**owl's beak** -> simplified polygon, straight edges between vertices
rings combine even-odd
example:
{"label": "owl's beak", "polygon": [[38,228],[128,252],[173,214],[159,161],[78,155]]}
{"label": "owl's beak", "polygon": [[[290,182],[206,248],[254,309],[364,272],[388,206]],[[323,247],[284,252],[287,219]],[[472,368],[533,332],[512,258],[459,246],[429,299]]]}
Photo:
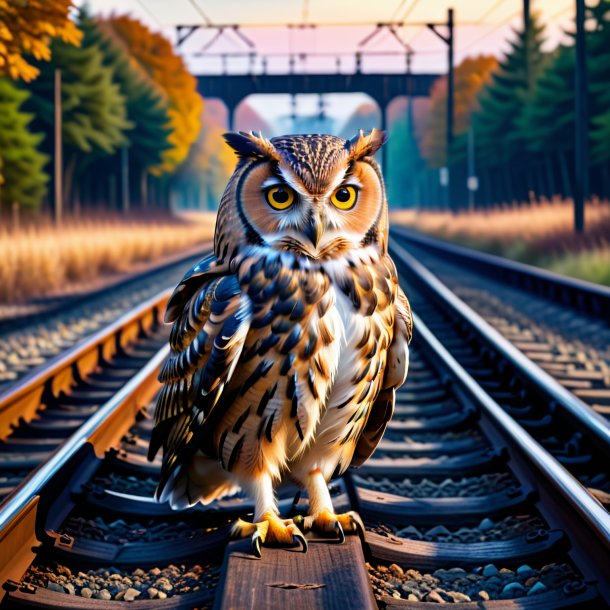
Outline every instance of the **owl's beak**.
{"label": "owl's beak", "polygon": [[323,232],[323,228],[321,220],[318,214],[313,213],[310,217],[309,222],[305,229],[305,233],[314,247],[318,247],[317,246],[320,240]]}

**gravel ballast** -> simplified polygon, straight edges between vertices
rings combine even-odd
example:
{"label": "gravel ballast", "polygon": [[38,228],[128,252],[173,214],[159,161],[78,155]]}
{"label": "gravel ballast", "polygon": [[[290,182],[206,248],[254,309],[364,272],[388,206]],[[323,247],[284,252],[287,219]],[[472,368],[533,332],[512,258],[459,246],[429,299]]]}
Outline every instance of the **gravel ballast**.
{"label": "gravel ballast", "polygon": [[81,571],[72,570],[65,565],[55,564],[49,567],[42,564],[31,566],[24,578],[23,582],[53,591],[88,598],[121,601],[133,601],[137,599],[159,599],[196,592],[205,589],[216,589],[220,574],[220,567],[211,565],[178,566],[172,565],[162,568],[156,567],[149,570],[138,569],[125,571],[113,567],[95,570]]}
{"label": "gravel ballast", "polygon": [[493,473],[472,477],[464,477],[455,479],[447,478],[438,481],[430,478],[406,478],[402,480],[393,480],[386,477],[381,478],[354,476],[354,480],[357,484],[373,490],[413,498],[471,497],[481,497],[519,485],[509,473]]}
{"label": "gravel ballast", "polygon": [[437,603],[454,603],[512,599],[540,594],[548,591],[560,589],[568,583],[581,579],[568,564],[553,563],[535,569],[526,564],[521,565],[514,570],[489,564],[467,571],[461,568],[441,569],[428,573],[406,568],[396,564],[386,565],[373,565],[367,564],[373,590],[377,599],[387,596],[399,599]]}
{"label": "gravel ballast", "polygon": [[447,527],[442,524],[427,528],[416,527],[412,525],[400,525],[387,524],[372,525],[368,530],[381,535],[398,537],[411,540],[417,540],[431,542],[458,543],[471,543],[509,540],[523,534],[540,529],[547,529],[541,517],[525,515],[518,516],[509,516],[496,522],[486,517],[475,527]]}

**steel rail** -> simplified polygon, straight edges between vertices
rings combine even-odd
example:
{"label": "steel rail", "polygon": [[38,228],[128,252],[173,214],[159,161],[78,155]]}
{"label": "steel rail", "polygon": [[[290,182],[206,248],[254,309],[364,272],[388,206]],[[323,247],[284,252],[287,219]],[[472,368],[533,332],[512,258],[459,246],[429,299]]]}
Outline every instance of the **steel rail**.
{"label": "steel rail", "polygon": [[[148,318],[158,316],[171,294],[171,290],[164,290],[123,315],[113,322],[81,341],[65,352],[52,359],[40,368],[24,376],[9,389],[0,395],[0,437],[6,433],[10,420],[17,418],[31,418],[40,407],[45,390],[50,383],[52,392],[56,395],[62,390],[69,390],[74,378],[73,367],[82,364],[82,370],[78,368],[78,373],[82,376],[94,369],[102,357],[112,355],[121,347],[126,347],[122,342],[122,334],[135,325],[140,324]],[[114,339],[121,343],[120,347]],[[108,353],[103,353],[105,348]]]}
{"label": "steel rail", "polygon": [[496,402],[485,391],[454,358],[414,312],[414,326],[419,337],[423,342],[445,366],[449,373],[458,384],[489,417],[499,429],[528,459],[546,478],[553,487],[557,489],[574,510],[578,513],[604,542],[610,549],[610,515],[566,469]]}
{"label": "steel rail", "polygon": [[427,269],[393,239],[390,239],[390,248],[396,255],[394,259],[398,265],[402,263],[431,291],[448,307],[467,323],[504,358],[509,362],[537,389],[542,392],[568,414],[579,422],[606,449],[610,447],[610,424],[607,419],[594,411],[585,403],[561,385],[547,373],[527,357],[450,290]]}
{"label": "steel rail", "polygon": [[[504,278],[510,280],[518,279],[520,283],[511,282],[518,287],[522,287],[526,282],[529,286],[536,282],[541,288],[537,293],[553,300],[566,304],[565,300],[554,298],[554,295],[569,294],[576,309],[583,310],[590,314],[608,321],[610,317],[610,287],[564,276],[554,272],[530,265],[443,241],[432,237],[420,234],[408,228],[393,226],[390,233],[442,256],[473,265],[485,272],[494,274],[497,279]],[[591,307],[585,307],[588,301]]]}
{"label": "steel rail", "polygon": [[84,292],[76,293],[65,296],[50,297],[41,299],[41,303],[48,302],[48,305],[39,310],[14,316],[10,318],[0,317],[0,334],[23,328],[38,321],[43,317],[56,314],[62,309],[70,307],[77,307],[85,305],[110,292],[124,289],[136,283],[167,271],[172,268],[187,263],[193,259],[203,257],[212,247],[212,242],[205,242],[200,245],[183,252],[170,256],[155,264],[151,264],[140,270],[129,272],[116,278],[110,278],[100,286]]}
{"label": "steel rail", "polygon": [[49,459],[31,474],[18,489],[4,504],[0,513],[0,534],[11,522],[43,489],[62,469],[84,444],[91,442],[95,434],[99,432],[100,427],[123,408],[129,405],[129,400],[133,398],[158,370],[169,353],[169,347],[167,344],[111,398],[105,403],[75,432],[51,455]]}

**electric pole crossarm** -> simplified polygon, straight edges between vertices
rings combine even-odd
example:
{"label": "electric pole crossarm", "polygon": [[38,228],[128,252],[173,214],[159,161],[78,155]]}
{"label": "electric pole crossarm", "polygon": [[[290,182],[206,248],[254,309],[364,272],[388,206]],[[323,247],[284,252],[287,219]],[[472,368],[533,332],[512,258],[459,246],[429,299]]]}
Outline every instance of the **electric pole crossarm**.
{"label": "electric pole crossarm", "polygon": [[199,27],[201,26],[196,25],[192,26],[176,26],[176,31],[177,35],[176,46],[178,48],[189,38],[197,31],[201,28]]}
{"label": "electric pole crossarm", "polygon": [[425,26],[434,33],[440,39],[447,44],[450,44],[451,35],[447,36],[445,35],[437,29],[439,26],[445,26],[448,24],[441,24],[429,23]]}

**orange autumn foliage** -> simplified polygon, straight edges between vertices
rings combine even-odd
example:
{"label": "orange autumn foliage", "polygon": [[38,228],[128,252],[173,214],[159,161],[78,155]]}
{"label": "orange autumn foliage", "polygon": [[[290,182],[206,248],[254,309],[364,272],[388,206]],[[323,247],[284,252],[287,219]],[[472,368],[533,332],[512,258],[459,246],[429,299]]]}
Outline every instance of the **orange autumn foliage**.
{"label": "orange autumn foliage", "polygon": [[[454,81],[455,95],[454,118],[454,135],[458,136],[467,132],[470,126],[473,112],[479,109],[477,97],[482,87],[490,81],[492,74],[496,69],[498,64],[497,59],[492,56],[483,55],[473,58],[466,58],[455,70]],[[421,154],[431,167],[438,168],[446,165],[447,86],[447,77],[442,77],[435,82],[432,88],[430,98],[430,106],[429,127],[422,135],[419,141],[419,146]]]}
{"label": "orange autumn foliage", "polygon": [[101,29],[125,48],[133,63],[138,67],[155,83],[165,96],[168,102],[169,121],[172,132],[168,138],[171,148],[164,152],[162,163],[151,171],[155,176],[173,172],[186,158],[191,147],[196,140],[201,128],[201,115],[204,101],[197,91],[197,82],[195,77],[190,73],[181,57],[175,53],[169,40],[160,34],[153,32],[140,22],[128,16],[122,15],[99,20]]}
{"label": "orange autumn foliage", "polygon": [[51,60],[50,43],[52,38],[59,38],[65,43],[79,46],[82,36],[76,25],[69,17],[69,11],[73,6],[72,0],[29,0],[25,2],[18,2],[14,0],[0,0],[0,74],[5,74],[14,79],[32,80],[38,76],[39,70],[24,59],[23,54],[30,55],[37,60],[47,61]]}

